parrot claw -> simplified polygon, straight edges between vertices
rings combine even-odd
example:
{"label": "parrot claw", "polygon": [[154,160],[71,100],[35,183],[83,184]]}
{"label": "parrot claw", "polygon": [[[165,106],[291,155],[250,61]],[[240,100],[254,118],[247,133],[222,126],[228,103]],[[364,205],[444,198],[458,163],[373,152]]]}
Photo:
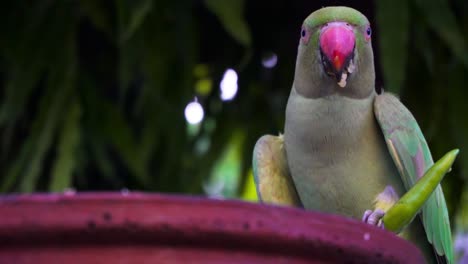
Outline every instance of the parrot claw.
{"label": "parrot claw", "polygon": [[380,209],[376,209],[375,211],[370,210],[366,210],[364,213],[362,220],[365,223],[376,226],[381,228],[385,228],[384,227],[382,220],[382,219],[385,214],[385,212],[384,211]]}

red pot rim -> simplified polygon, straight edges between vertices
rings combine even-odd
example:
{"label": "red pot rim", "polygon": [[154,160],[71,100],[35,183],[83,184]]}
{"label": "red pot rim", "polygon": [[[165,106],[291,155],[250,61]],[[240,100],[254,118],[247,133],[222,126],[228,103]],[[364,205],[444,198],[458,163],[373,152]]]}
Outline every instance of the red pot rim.
{"label": "red pot rim", "polygon": [[137,245],[148,246],[167,245],[173,247],[211,248],[218,250],[228,250],[252,251],[256,254],[275,254],[283,256],[291,256],[305,260],[311,259],[336,260],[345,259],[349,261],[372,262],[390,260],[398,262],[416,263],[423,262],[422,255],[414,245],[388,232],[351,219],[298,209],[264,205],[232,200],[216,200],[199,197],[153,194],[133,192],[129,193],[99,193],[14,195],[0,196],[0,247],[5,251],[21,248],[44,247],[48,246],[63,247],[73,247],[81,245],[105,246],[122,245]]}

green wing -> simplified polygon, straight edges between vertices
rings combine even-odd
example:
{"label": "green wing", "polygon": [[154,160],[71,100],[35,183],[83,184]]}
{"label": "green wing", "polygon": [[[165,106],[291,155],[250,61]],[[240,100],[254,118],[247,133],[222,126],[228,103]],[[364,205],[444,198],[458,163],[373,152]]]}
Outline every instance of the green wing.
{"label": "green wing", "polygon": [[[426,141],[415,119],[406,107],[394,96],[388,93],[376,96],[374,104],[374,111],[381,128],[391,155],[400,173],[401,177],[406,189],[409,190],[415,183],[434,163]],[[427,236],[428,241],[432,244],[438,256],[445,257],[445,262],[454,263],[452,239],[447,207],[441,186],[439,185],[423,207],[421,217]]]}
{"label": "green wing", "polygon": [[265,135],[258,140],[255,146],[253,154],[253,172],[258,196],[261,202],[283,205],[296,206],[300,206],[300,202],[295,189],[294,185],[290,176],[285,154],[283,136],[277,136]]}

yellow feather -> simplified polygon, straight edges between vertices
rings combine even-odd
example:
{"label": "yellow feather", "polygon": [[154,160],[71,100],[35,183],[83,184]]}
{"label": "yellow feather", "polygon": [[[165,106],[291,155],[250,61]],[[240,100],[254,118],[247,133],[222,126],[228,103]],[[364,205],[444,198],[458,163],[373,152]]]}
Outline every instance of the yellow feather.
{"label": "yellow feather", "polygon": [[374,210],[378,209],[382,210],[386,212],[399,200],[399,198],[392,186],[387,186],[384,191],[378,194],[374,201]]}

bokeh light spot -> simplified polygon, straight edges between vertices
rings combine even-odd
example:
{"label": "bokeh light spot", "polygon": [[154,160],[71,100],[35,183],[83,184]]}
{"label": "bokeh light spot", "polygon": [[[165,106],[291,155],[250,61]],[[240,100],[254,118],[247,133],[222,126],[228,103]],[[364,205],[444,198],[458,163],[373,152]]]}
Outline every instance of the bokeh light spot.
{"label": "bokeh light spot", "polygon": [[190,124],[197,124],[201,122],[203,120],[204,116],[204,110],[201,104],[197,101],[193,101],[188,104],[185,108],[185,115],[186,121]]}
{"label": "bokeh light spot", "polygon": [[224,74],[220,84],[221,94],[220,96],[223,101],[227,101],[231,100],[236,96],[238,89],[238,85],[237,80],[238,82],[238,76],[235,70],[231,69],[227,69]]}
{"label": "bokeh light spot", "polygon": [[277,65],[278,59],[277,55],[274,53],[270,53],[263,57],[262,61],[262,65],[266,68],[273,68]]}

